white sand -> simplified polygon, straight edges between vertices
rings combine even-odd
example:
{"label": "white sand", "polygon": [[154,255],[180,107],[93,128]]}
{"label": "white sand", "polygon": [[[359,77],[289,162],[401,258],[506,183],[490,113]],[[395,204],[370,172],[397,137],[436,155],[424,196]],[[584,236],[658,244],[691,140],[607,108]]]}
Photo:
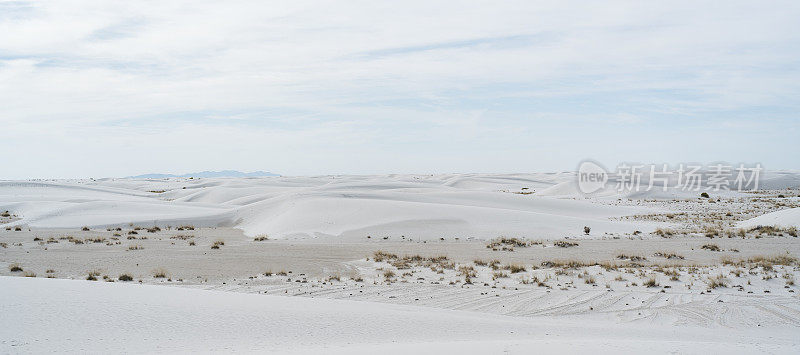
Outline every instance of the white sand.
{"label": "white sand", "polygon": [[428,353],[456,352],[469,353],[591,352],[596,353],[642,352],[671,353],[750,353],[754,352],[795,353],[800,350],[796,330],[775,327],[743,330],[726,328],[710,331],[692,327],[641,327],[591,319],[569,320],[496,316],[487,314],[362,302],[258,295],[129,284],[0,277],[0,312],[3,316],[0,331],[0,353],[39,353],[44,352],[91,353],[255,352],[344,353],[405,353],[409,351]]}
{"label": "white sand", "polygon": [[[794,281],[800,279],[797,261],[765,265],[746,260],[763,256],[798,258],[800,245],[790,229],[766,235],[754,230],[742,238],[736,230],[761,225],[798,226],[798,210],[797,173],[768,173],[766,184],[779,190],[752,194],[719,192],[700,199],[696,191],[656,191],[622,194],[610,191],[590,199],[577,193],[573,174],[335,176],[217,179],[25,181],[0,181],[0,210],[12,213],[0,219],[0,336],[0,353],[83,352],[94,353],[215,352],[346,353],[524,353],[539,352],[622,353],[800,353],[800,301]],[[379,249],[402,255],[447,256],[450,266],[413,265],[407,268],[369,259]],[[486,248],[486,240],[503,235],[538,242],[512,251]],[[624,266],[550,267],[542,262],[562,260],[619,264]],[[476,258],[525,266],[521,273],[477,265]],[[644,257],[639,266],[626,266],[620,255]],[[664,238],[652,232],[659,227],[684,231]],[[102,275],[112,280],[129,272],[135,282],[102,282]],[[159,232],[135,231],[131,225],[165,227]],[[555,239],[580,243],[567,249],[555,245]],[[460,267],[475,267],[469,284]],[[185,224],[198,227],[188,232],[167,228]],[[84,281],[88,272],[98,272],[99,282]],[[708,282],[717,276],[726,283],[714,289]],[[254,241],[253,235],[269,234],[270,241]],[[681,258],[665,259],[660,252],[677,253]],[[733,265],[720,265],[724,259],[747,261]],[[218,239],[226,242],[220,249],[210,249]],[[154,271],[163,269],[167,277],[156,279]],[[721,230],[707,238],[709,226]],[[644,285],[653,276],[659,285]],[[28,273],[36,278],[12,277]],[[592,226],[587,236],[582,226]]]}
{"label": "white sand", "polygon": [[800,227],[800,208],[792,208],[769,213],[740,222],[737,226],[744,228],[750,228],[760,226],[769,226],[792,227]]}
{"label": "white sand", "polygon": [[249,236],[266,233],[273,238],[334,237],[338,240],[359,239],[367,235],[403,235],[419,239],[437,239],[443,236],[491,238],[501,235],[555,238],[581,234],[582,228],[589,224],[598,234],[628,232],[638,228],[646,231],[653,228],[646,223],[633,224],[608,218],[632,214],[636,211],[629,207],[599,205],[584,201],[517,194],[548,187],[571,176],[544,174],[501,176],[444,175],[436,176],[366,176],[293,178],[289,177],[239,179],[200,179],[67,181],[45,182],[0,182],[0,210],[14,211],[23,218],[15,223],[39,228],[123,226],[132,223],[140,225],[175,225],[186,223],[198,226],[226,226],[240,228]]}

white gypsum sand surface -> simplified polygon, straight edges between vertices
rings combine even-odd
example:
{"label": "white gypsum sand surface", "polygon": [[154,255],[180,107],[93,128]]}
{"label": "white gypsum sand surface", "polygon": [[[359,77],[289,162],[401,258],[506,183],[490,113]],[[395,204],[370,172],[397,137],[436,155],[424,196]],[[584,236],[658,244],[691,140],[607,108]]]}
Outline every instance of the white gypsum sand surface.
{"label": "white gypsum sand surface", "polygon": [[335,351],[362,353],[374,351],[377,345],[391,353],[412,350],[424,352],[455,350],[468,353],[508,351],[527,354],[533,348],[549,351],[612,352],[654,349],[658,352],[686,352],[721,351],[739,353],[758,351],[789,353],[796,351],[798,346],[795,334],[785,329],[767,328],[744,331],[722,328],[707,330],[690,327],[644,327],[589,320],[582,321],[496,316],[474,313],[363,302],[269,296],[125,284],[1,277],[0,297],[6,301],[0,304],[4,321],[0,334],[3,352],[74,352],[97,353],[120,352],[232,352],[296,351],[300,352]]}
{"label": "white gypsum sand surface", "polygon": [[[542,237],[560,237],[567,231],[580,229],[588,223],[598,232],[623,232],[635,227],[631,222],[608,219],[634,213],[633,207],[604,205],[571,199],[536,197],[524,194],[570,176],[532,175],[515,176],[348,176],[243,178],[139,180],[121,179],[34,182],[30,181],[0,182],[0,210],[10,210],[22,217],[14,223],[34,227],[93,227],[122,226],[132,223],[139,225],[162,225],[229,226],[239,228],[251,236],[268,232],[273,238],[315,238],[334,237],[338,240],[357,239],[368,234],[403,234],[420,239],[435,239],[444,235],[465,237],[490,238],[499,235],[522,235],[534,230]],[[644,222],[637,227],[647,230],[653,229]]]}
{"label": "white gypsum sand surface", "polygon": [[[281,352],[498,352],[527,353],[534,349],[552,352],[639,352],[655,348],[668,352],[796,352],[800,331],[800,303],[795,282],[800,276],[797,210],[800,205],[795,173],[768,174],[768,189],[753,193],[680,191],[606,192],[592,198],[580,195],[570,174],[483,174],[174,179],[116,179],[0,182],[0,272],[6,313],[22,318],[28,327],[17,333],[16,318],[4,317],[2,344],[10,352],[40,352],[55,344],[72,352],[276,351]],[[44,313],[58,314],[69,337],[50,336]],[[107,332],[90,323],[85,333],[72,328],[100,315]],[[258,319],[276,319],[273,325],[258,324]],[[342,336],[331,335],[344,323]],[[71,309],[61,315],[52,308]]]}

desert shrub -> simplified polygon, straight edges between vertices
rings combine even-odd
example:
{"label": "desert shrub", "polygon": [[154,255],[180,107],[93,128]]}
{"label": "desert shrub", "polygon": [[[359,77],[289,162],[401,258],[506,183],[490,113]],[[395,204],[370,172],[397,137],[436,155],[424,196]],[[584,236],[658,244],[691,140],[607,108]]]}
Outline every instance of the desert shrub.
{"label": "desert shrub", "polygon": [[702,192],[700,195],[700,197],[705,198],[710,198],[709,194],[706,192]]}
{"label": "desert shrub", "polygon": [[268,235],[264,234],[260,234],[262,235],[257,235],[254,239],[254,241],[258,242],[262,241],[266,241],[270,239],[269,238]]}
{"label": "desert shrub", "polygon": [[392,254],[379,250],[373,253],[373,257],[376,262],[383,262],[383,261],[396,259],[399,257],[395,254]]}
{"label": "desert shrub", "polygon": [[718,245],[714,244],[705,244],[700,248],[702,249],[717,252],[721,251],[721,250]]}
{"label": "desert shrub", "polygon": [[144,249],[143,246],[139,245],[130,245],[127,250],[132,250],[130,251],[137,250],[142,250]]}
{"label": "desert shrub", "polygon": [[584,232],[586,235],[590,234],[591,228],[589,226],[585,226],[584,228]]}
{"label": "desert shrub", "polygon": [[190,246],[194,246],[196,245],[195,241],[191,240],[192,241],[189,241],[188,245]]}
{"label": "desert shrub", "polygon": [[385,270],[383,274],[383,276],[387,279],[391,279],[391,278],[395,277],[395,273],[393,271],[389,270]]}
{"label": "desert shrub", "polygon": [[639,262],[648,260],[645,257],[636,255],[632,255],[620,254],[618,256],[617,254],[617,259],[625,260],[629,260],[635,262]]}
{"label": "desert shrub", "polygon": [[488,248],[495,249],[499,247],[505,246],[514,247],[527,247],[538,243],[523,240],[516,238],[501,237],[489,241],[489,243],[485,246]]}
{"label": "desert shrub", "polygon": [[155,233],[161,231],[161,227],[160,229],[158,226],[154,226],[150,228],[147,228],[146,231],[150,233]]}
{"label": "desert shrub", "polygon": [[514,273],[524,272],[527,270],[526,269],[524,265],[516,264],[512,264],[508,266],[508,270],[513,274]]}
{"label": "desert shrub", "polygon": [[462,265],[463,266],[459,266],[458,271],[459,274],[468,278],[477,277],[477,272],[472,266]]}
{"label": "desert shrub", "polygon": [[710,289],[713,289],[721,287],[727,287],[727,279],[725,279],[723,275],[716,275],[718,276],[709,277],[706,283]]}
{"label": "desert shrub", "polygon": [[186,240],[191,239],[195,237],[194,235],[188,235],[178,234],[180,235],[171,236],[170,239],[182,240]]}
{"label": "desert shrub", "polygon": [[506,273],[501,271],[496,271],[492,273],[492,280],[495,280],[501,278],[506,278],[510,276]]}
{"label": "desert shrub", "polygon": [[667,238],[671,237],[677,233],[674,230],[662,228],[658,228],[652,233],[661,237],[666,238]]}
{"label": "desert shrub", "polygon": [[721,232],[719,228],[715,227],[707,226],[703,229],[704,236],[708,238],[713,238],[717,236],[720,236]]}
{"label": "desert shrub", "polygon": [[85,226],[80,229],[83,231],[90,231],[90,228],[86,226]]}
{"label": "desert shrub", "polygon": [[191,225],[184,225],[176,228],[176,229],[180,231],[187,230],[195,230],[195,227]]}
{"label": "desert shrub", "polygon": [[36,274],[33,272],[29,271],[25,271],[23,275],[25,277],[36,277]]}
{"label": "desert shrub", "polygon": [[573,247],[579,246],[579,244],[575,242],[563,241],[556,241],[554,244],[554,246],[560,247],[564,248]]}
{"label": "desert shrub", "polygon": [[655,276],[652,276],[646,280],[643,284],[645,286],[649,288],[656,287],[660,286],[659,285]]}
{"label": "desert shrub", "polygon": [[11,216],[9,212],[10,211],[4,211],[1,215],[0,213],[0,217],[9,217]]}
{"label": "desert shrub", "polygon": [[673,252],[657,252],[653,254],[653,256],[658,257],[662,257],[668,259],[678,259],[683,261],[684,257]]}
{"label": "desert shrub", "polygon": [[152,273],[154,278],[166,278],[167,276],[167,272],[166,270],[162,268],[154,269]]}
{"label": "desert shrub", "polygon": [[23,268],[18,264],[15,263],[10,265],[9,264],[9,268],[10,272],[22,272],[23,270]]}
{"label": "desert shrub", "polygon": [[574,260],[555,260],[551,261],[545,261],[541,263],[541,266],[545,268],[578,268],[588,266],[595,265],[595,263],[585,263],[580,261]]}

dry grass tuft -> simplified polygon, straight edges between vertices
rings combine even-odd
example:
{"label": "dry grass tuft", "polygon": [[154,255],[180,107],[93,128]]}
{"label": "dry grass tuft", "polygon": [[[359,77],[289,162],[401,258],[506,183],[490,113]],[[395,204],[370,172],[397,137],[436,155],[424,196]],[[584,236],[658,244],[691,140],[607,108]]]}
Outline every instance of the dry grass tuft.
{"label": "dry grass tuft", "polygon": [[579,246],[579,244],[575,242],[563,241],[556,241],[554,244],[554,246],[560,247],[564,248],[575,247]]}
{"label": "dry grass tuft", "polygon": [[158,268],[152,271],[152,273],[154,278],[166,278],[168,273],[167,272],[164,268]]}
{"label": "dry grass tuft", "polygon": [[710,289],[713,289],[721,287],[727,287],[727,280],[724,276],[720,274],[720,275],[709,277],[706,283]]}
{"label": "dry grass tuft", "polygon": [[642,284],[645,286],[649,288],[658,287],[659,285],[655,276],[651,276]]}

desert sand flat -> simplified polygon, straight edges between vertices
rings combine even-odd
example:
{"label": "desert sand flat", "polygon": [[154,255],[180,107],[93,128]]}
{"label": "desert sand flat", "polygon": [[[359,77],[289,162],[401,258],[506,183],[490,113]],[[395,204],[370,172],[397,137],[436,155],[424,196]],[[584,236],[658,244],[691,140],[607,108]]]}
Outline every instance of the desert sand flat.
{"label": "desert sand flat", "polygon": [[92,353],[124,352],[135,353],[213,352],[342,353],[369,353],[381,348],[389,353],[457,351],[467,353],[528,353],[532,351],[597,353],[636,352],[647,351],[693,353],[711,352],[742,353],[758,352],[791,353],[798,349],[796,334],[791,328],[767,327],[744,331],[735,329],[711,331],[698,327],[641,326],[589,319],[581,320],[499,316],[473,312],[441,310],[367,302],[258,295],[129,284],[93,283],[81,281],[33,279],[0,277],[0,296],[5,300],[0,306],[4,321],[15,326],[0,328],[0,349],[7,353],[48,351]]}

